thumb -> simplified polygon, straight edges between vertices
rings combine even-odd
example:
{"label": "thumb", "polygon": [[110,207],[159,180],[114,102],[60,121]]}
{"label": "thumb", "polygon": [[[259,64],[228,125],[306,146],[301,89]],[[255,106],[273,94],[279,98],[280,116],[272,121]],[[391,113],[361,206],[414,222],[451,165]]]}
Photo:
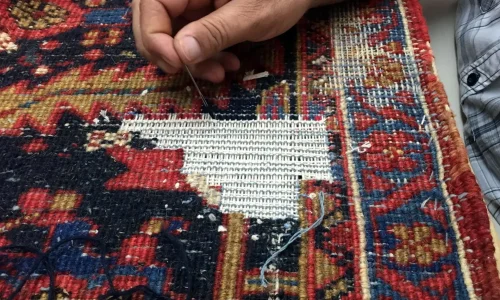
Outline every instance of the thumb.
{"label": "thumb", "polygon": [[[255,2],[246,0],[241,1],[233,0],[206,16],[183,27],[176,35],[174,39],[174,47],[181,60],[186,64],[194,64],[205,60],[213,56],[224,49],[248,39],[250,31],[259,15],[249,4],[245,5],[244,2]],[[252,15],[251,9],[254,11]]]}

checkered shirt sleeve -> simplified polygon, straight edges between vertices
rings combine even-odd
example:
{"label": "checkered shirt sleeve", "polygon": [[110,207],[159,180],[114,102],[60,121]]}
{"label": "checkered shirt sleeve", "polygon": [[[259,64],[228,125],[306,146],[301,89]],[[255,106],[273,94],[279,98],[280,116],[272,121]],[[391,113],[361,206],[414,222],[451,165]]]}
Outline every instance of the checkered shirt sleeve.
{"label": "checkered shirt sleeve", "polygon": [[460,99],[466,120],[464,128],[465,134],[465,143],[469,154],[471,165],[483,192],[486,203],[490,212],[500,224],[500,70],[500,0],[460,0],[457,19],[456,42],[459,71]]}

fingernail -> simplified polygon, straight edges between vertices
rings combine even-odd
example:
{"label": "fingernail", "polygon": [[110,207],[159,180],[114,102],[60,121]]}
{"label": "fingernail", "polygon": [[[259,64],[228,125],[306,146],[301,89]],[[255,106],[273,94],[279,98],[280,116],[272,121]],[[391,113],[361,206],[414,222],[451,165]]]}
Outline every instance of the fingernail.
{"label": "fingernail", "polygon": [[200,46],[198,42],[194,37],[190,36],[187,36],[181,39],[181,46],[184,53],[184,54],[189,61],[193,61],[195,60],[202,55],[201,47]]}

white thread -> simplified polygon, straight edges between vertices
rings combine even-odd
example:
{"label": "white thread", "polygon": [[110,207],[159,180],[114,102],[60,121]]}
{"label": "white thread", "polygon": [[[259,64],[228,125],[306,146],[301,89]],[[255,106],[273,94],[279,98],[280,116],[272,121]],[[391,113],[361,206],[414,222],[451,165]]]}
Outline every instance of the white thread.
{"label": "white thread", "polygon": [[184,165],[182,172],[186,174],[199,174],[205,177],[209,186],[222,186],[220,208],[222,212],[242,212],[248,217],[263,218],[298,218],[298,185],[300,180],[332,180],[329,167],[328,148],[325,138],[327,134],[324,120],[317,121],[301,120],[263,120],[241,121],[223,121],[208,119],[189,120],[173,117],[167,120],[145,120],[140,115],[134,120],[124,120],[121,129],[132,132],[140,132],[142,138],[157,139],[156,145],[160,148],[177,149],[181,147],[184,151]]}
{"label": "white thread", "polygon": [[279,291],[279,278],[278,273],[276,273],[275,278],[275,293],[276,295]]}
{"label": "white thread", "polygon": [[423,125],[425,121],[426,117],[425,115],[424,115],[420,123],[420,125]]}
{"label": "white thread", "polygon": [[244,73],[244,77],[247,76],[253,75],[255,70],[253,69],[250,71],[248,71]]}
{"label": "white thread", "polygon": [[422,202],[421,206],[422,210],[424,208],[426,204],[431,198],[430,197],[428,198]]}
{"label": "white thread", "polygon": [[107,114],[107,110],[101,110],[100,112],[100,116],[103,117],[105,122],[109,123],[110,121],[110,120]]}
{"label": "white thread", "polygon": [[125,18],[128,13],[130,9],[130,7],[128,7],[125,12],[123,16],[122,15],[122,19],[126,19]]}
{"label": "white thread", "polygon": [[354,148],[351,146],[350,145],[351,149],[349,152],[349,153],[353,153],[355,151],[359,153],[365,153],[367,150],[368,149],[372,147],[372,146],[371,142],[367,141],[362,144],[362,145],[358,147],[354,147]]}
{"label": "white thread", "polygon": [[266,72],[262,72],[255,74],[248,74],[244,76],[243,81],[255,80],[261,78],[267,77],[269,76],[269,72],[265,71]]}

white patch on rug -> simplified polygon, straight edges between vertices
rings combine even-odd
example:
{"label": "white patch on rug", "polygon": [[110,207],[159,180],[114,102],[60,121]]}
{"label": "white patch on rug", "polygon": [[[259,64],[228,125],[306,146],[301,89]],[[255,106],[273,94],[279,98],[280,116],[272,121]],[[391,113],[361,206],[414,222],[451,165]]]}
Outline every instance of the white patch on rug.
{"label": "white patch on rug", "polygon": [[285,120],[220,121],[207,119],[189,120],[183,119],[155,120],[144,120],[139,116],[136,120],[124,120],[120,130],[140,132],[142,138],[151,139],[156,138],[158,148],[171,149],[184,148],[184,165],[182,172],[186,174],[198,174],[206,177],[208,186],[222,186],[220,208],[222,212],[243,212],[247,217],[266,218],[298,218],[298,196],[300,180],[331,180],[328,154],[326,121]]}

